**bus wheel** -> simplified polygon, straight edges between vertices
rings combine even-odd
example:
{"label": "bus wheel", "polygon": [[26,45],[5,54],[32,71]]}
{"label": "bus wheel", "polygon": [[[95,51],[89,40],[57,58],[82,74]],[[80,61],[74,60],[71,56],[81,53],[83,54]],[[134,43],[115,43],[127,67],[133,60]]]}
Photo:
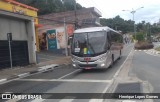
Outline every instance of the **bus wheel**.
{"label": "bus wheel", "polygon": [[119,53],[119,58],[117,59],[121,59],[121,53],[122,55],[121,51],[121,49]]}

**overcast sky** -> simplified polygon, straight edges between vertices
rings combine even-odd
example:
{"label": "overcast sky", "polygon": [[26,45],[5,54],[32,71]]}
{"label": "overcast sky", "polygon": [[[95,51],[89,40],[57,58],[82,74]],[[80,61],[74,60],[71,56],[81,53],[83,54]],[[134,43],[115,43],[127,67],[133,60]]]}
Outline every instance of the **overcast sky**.
{"label": "overcast sky", "polygon": [[129,10],[131,11],[132,9],[135,10],[141,7],[145,7],[136,11],[135,15],[135,19],[136,23],[143,21],[141,20],[146,20],[144,21],[154,23],[159,21],[160,15],[160,0],[75,0],[83,6],[86,7],[95,7],[102,13],[102,17],[105,18],[112,18],[118,15],[124,19],[126,20],[133,19],[133,15],[128,11],[121,11],[124,10]]}

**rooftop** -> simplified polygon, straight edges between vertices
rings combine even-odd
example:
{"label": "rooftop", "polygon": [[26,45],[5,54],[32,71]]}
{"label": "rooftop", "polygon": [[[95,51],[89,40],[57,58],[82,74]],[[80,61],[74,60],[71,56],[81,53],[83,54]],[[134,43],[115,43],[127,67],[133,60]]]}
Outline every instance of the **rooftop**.
{"label": "rooftop", "polygon": [[24,4],[18,2],[14,0],[2,0],[4,1],[18,6],[26,8],[31,10],[38,11],[38,9]]}
{"label": "rooftop", "polygon": [[[52,18],[56,18],[64,16],[66,17],[71,16],[71,14],[75,15],[75,11],[73,9],[72,11],[68,11],[55,13],[45,14],[47,15],[42,15],[39,17],[47,17],[45,16]],[[76,10],[77,14],[79,15],[84,12],[87,13],[87,12],[91,12],[91,11],[95,13],[99,18],[100,16],[101,18],[102,14],[98,9],[94,7],[89,7],[91,8],[83,8],[79,10]]]}
{"label": "rooftop", "polygon": [[109,31],[110,30],[116,32],[120,34],[121,33],[117,31],[112,29],[107,26],[103,26],[105,27],[91,27],[79,29],[75,30],[74,33],[79,33],[90,32],[103,31]]}
{"label": "rooftop", "polygon": [[74,33],[78,33],[89,32],[102,31],[108,31],[110,28],[106,26],[104,27],[91,27],[80,29],[75,30]]}

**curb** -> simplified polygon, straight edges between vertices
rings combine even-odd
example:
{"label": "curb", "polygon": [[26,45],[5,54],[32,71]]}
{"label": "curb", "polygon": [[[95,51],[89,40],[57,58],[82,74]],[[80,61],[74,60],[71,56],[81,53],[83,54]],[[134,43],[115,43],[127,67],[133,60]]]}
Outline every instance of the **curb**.
{"label": "curb", "polygon": [[136,50],[136,49],[133,51],[142,51],[151,53],[155,54],[160,55],[160,51],[155,50],[155,49],[143,50]]}
{"label": "curb", "polygon": [[149,50],[149,51],[145,53],[148,53],[156,55],[160,55],[160,51],[156,51],[155,49],[151,49],[153,50]]}
{"label": "curb", "polygon": [[[52,65],[41,66],[43,67],[39,67],[37,68],[39,69],[28,72],[23,73],[16,75],[8,76],[10,77],[6,78],[0,79],[0,84],[2,84],[9,81],[19,78],[23,78],[29,76],[33,74],[47,72],[45,71],[50,71],[56,68],[67,64],[57,65],[59,64],[50,64]],[[68,63],[68,65],[69,65],[69,64]]]}
{"label": "curb", "polygon": [[160,51],[155,50],[156,54],[160,54]]}

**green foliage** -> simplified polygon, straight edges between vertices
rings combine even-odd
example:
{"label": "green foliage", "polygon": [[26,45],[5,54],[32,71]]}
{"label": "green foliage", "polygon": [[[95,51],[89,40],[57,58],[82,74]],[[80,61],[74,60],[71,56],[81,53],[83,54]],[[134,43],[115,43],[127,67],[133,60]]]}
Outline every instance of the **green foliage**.
{"label": "green foliage", "polygon": [[160,51],[160,47],[156,47],[155,50]]}
{"label": "green foliage", "polygon": [[[62,12],[72,10],[74,10],[75,6],[75,2],[77,1],[73,0],[16,0],[19,2],[39,9],[38,14],[38,15],[42,15],[51,13]],[[130,20],[125,20],[118,15],[119,16],[117,16],[113,18],[105,19],[107,18],[101,18],[100,20],[100,24],[103,26],[108,26],[116,30],[119,30],[123,32],[121,33],[127,33],[134,32],[134,21]],[[136,32],[144,32],[142,33],[147,34],[148,38],[151,35],[155,35],[159,33],[160,33],[160,27],[157,27],[157,24],[150,25],[152,24],[148,23],[145,23],[147,22],[143,21],[137,24],[136,25]],[[77,9],[81,9],[83,7],[80,4],[76,3],[76,7]]]}
{"label": "green foliage", "polygon": [[74,10],[75,6],[74,7],[75,3],[75,0],[63,0],[64,7],[66,11],[69,10]]}
{"label": "green foliage", "polygon": [[[51,13],[62,12],[72,10],[74,10],[75,6],[74,7],[75,3],[75,0],[17,0],[18,2],[29,5],[30,6],[34,7],[39,9],[38,14],[38,15],[42,15]],[[77,9],[81,9],[82,7],[80,4],[76,3],[76,7]]]}
{"label": "green foliage", "polygon": [[160,28],[158,27],[152,27],[151,30],[152,33],[155,34],[160,33]]}
{"label": "green foliage", "polygon": [[[115,16],[117,17],[107,19],[103,18],[100,19],[100,21],[101,25],[106,26],[108,26],[112,28],[113,29],[122,31],[122,33],[128,33],[132,32],[133,34],[134,30],[134,21],[130,20],[125,20],[119,16]],[[156,26],[158,25],[156,24],[151,25],[150,23],[145,23],[147,22],[143,21],[137,24],[135,24],[136,30],[136,32],[140,32],[147,35],[148,40],[149,39],[151,35],[158,35],[156,34],[160,33],[160,27]],[[144,37],[143,38],[141,37],[140,38],[139,40],[143,39]],[[137,36],[141,36],[141,35],[140,33],[140,35],[138,34]]]}
{"label": "green foliage", "polygon": [[136,35],[136,40],[140,41],[144,41],[144,33],[142,32],[138,32]]}
{"label": "green foliage", "polygon": [[144,32],[142,33],[147,34],[147,38],[150,38],[151,35],[158,35],[156,34],[160,33],[160,27],[156,26],[156,24],[151,25],[150,23],[146,23],[145,21],[140,22],[142,23],[138,23],[136,29],[137,27],[136,31],[139,32]]}
{"label": "green foliage", "polygon": [[116,18],[108,18],[110,19],[101,18],[100,21],[101,25],[110,27],[116,30],[120,30],[124,33],[131,32],[133,32],[133,26],[134,22],[130,20],[127,21],[123,19],[119,16],[114,17]]}

